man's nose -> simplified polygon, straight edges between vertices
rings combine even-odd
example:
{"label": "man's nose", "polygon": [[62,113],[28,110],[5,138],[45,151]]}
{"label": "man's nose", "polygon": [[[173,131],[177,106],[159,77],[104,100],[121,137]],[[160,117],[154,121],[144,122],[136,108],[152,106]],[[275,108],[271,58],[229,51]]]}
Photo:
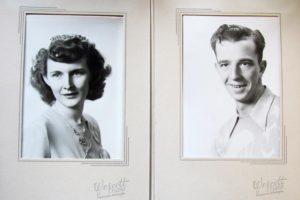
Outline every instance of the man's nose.
{"label": "man's nose", "polygon": [[231,79],[235,80],[236,79],[240,78],[241,74],[241,70],[239,65],[236,64],[231,66],[230,75]]}

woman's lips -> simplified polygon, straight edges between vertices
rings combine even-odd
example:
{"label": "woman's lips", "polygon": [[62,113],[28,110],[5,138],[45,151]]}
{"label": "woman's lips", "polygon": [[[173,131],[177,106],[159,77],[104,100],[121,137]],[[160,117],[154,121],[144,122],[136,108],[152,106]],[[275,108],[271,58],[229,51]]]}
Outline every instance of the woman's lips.
{"label": "woman's lips", "polygon": [[60,94],[68,98],[73,98],[77,96],[78,92],[70,92],[66,93],[64,93]]}

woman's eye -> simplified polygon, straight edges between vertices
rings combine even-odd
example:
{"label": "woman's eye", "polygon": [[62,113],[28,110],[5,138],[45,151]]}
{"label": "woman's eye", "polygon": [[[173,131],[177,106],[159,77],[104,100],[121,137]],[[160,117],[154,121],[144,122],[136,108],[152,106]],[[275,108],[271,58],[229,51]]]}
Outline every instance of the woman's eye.
{"label": "woman's eye", "polygon": [[75,72],[74,71],[73,76],[81,76],[85,73],[81,72]]}
{"label": "woman's eye", "polygon": [[60,76],[63,74],[59,73],[53,73],[52,72],[51,77],[56,78],[62,77]]}
{"label": "woman's eye", "polygon": [[75,71],[73,74],[73,76],[81,76],[85,74],[85,71]]}

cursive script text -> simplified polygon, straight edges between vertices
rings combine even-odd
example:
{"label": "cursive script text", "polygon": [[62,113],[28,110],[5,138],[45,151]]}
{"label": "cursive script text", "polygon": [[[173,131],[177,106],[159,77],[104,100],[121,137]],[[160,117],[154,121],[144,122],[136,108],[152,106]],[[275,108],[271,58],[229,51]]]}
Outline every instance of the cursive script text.
{"label": "cursive script text", "polygon": [[94,191],[96,192],[97,196],[98,199],[110,197],[115,196],[121,196],[126,194],[126,185],[129,181],[129,180],[125,178],[122,178],[117,181],[109,181],[107,182],[102,179],[103,180],[94,183]]}
{"label": "cursive script text", "polygon": [[271,194],[280,193],[284,192],[284,185],[287,178],[283,176],[279,176],[278,178],[271,180],[264,180],[262,177],[258,179],[253,181],[253,187],[256,192],[256,196],[270,195]]}

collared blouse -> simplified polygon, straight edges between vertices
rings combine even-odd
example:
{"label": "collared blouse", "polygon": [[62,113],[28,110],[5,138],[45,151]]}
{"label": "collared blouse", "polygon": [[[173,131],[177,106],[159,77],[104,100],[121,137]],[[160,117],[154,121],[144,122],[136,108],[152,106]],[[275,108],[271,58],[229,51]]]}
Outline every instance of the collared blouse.
{"label": "collared blouse", "polygon": [[100,131],[97,123],[91,116],[85,115],[83,117],[84,122],[87,128],[86,133],[86,137],[83,142],[79,135],[75,134],[74,130],[72,128],[61,115],[56,113],[51,107],[43,113],[41,117],[32,123],[24,129],[22,141],[22,158],[65,158],[69,159],[76,158],[110,158],[109,153],[102,147]]}

